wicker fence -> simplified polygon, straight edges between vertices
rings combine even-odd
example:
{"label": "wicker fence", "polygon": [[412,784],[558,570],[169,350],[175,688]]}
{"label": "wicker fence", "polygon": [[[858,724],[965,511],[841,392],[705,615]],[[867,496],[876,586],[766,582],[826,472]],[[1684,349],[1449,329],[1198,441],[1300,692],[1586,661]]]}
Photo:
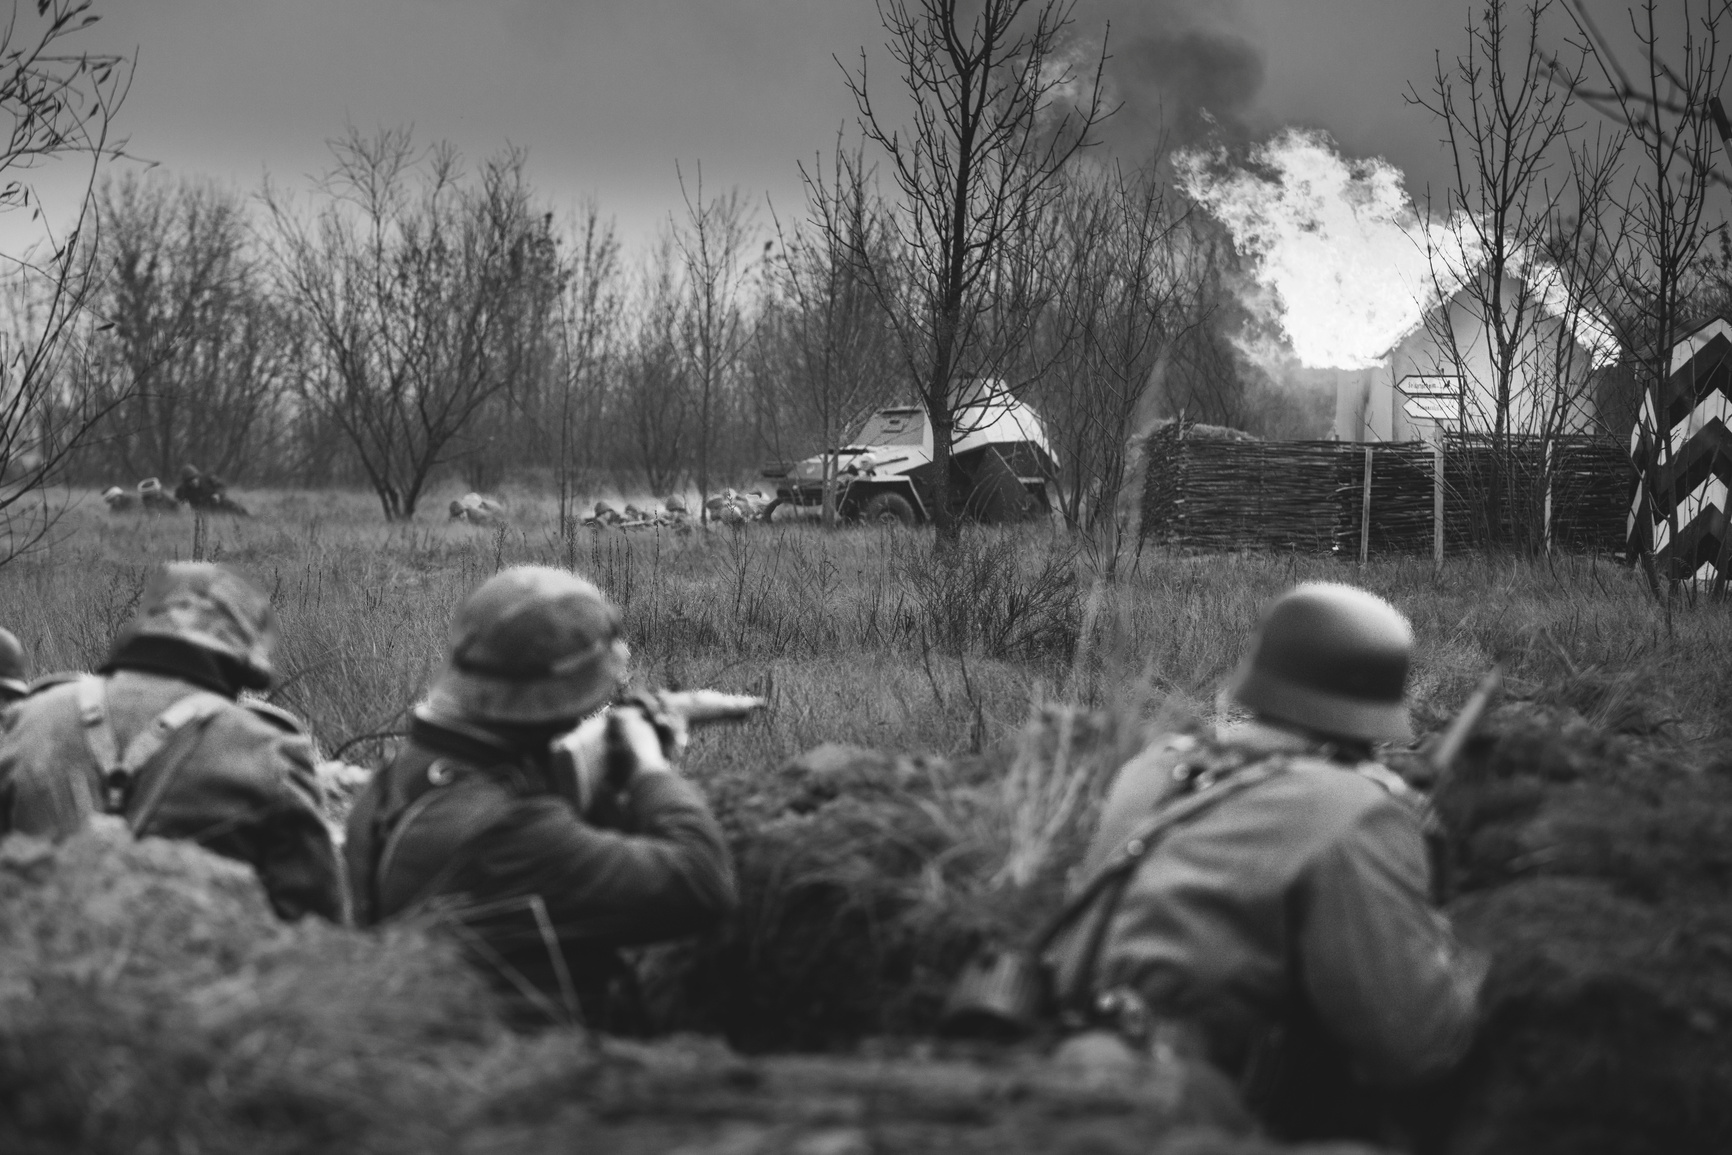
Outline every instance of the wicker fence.
{"label": "wicker fence", "polygon": [[1212,549],[1290,549],[1360,555],[1362,533],[1368,529],[1368,553],[1429,552],[1436,548],[1437,504],[1441,490],[1444,551],[1510,545],[1539,547],[1548,535],[1554,549],[1621,551],[1634,474],[1626,451],[1613,440],[1588,437],[1553,439],[1548,471],[1546,446],[1538,439],[1515,439],[1500,452],[1488,437],[1451,435],[1443,442],[1441,485],[1437,450],[1424,442],[1363,444],[1328,441],[1233,441],[1190,437],[1177,422],[1162,426],[1146,443],[1142,533],[1164,543]]}

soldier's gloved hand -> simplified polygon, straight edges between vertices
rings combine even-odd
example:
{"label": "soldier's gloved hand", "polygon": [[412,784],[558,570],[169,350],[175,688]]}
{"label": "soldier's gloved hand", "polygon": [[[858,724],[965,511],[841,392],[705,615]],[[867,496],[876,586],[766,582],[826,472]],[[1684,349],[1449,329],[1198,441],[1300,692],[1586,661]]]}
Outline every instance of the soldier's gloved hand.
{"label": "soldier's gloved hand", "polygon": [[626,700],[588,719],[553,743],[551,771],[555,790],[574,804],[580,814],[591,818],[602,803],[625,789],[638,772],[672,771],[672,762],[685,748],[688,733],[684,719],[661,710],[653,697],[645,695]]}
{"label": "soldier's gloved hand", "polygon": [[686,714],[670,705],[671,695],[664,691],[633,694],[614,709],[613,713],[639,712],[655,731],[664,760],[671,763],[683,755],[689,742],[690,722]]}
{"label": "soldier's gloved hand", "polygon": [[609,709],[604,716],[607,720],[605,781],[610,789],[622,791],[638,772],[673,771],[672,761],[683,751],[686,741],[686,730],[683,722],[657,710],[653,699],[643,696],[636,696]]}

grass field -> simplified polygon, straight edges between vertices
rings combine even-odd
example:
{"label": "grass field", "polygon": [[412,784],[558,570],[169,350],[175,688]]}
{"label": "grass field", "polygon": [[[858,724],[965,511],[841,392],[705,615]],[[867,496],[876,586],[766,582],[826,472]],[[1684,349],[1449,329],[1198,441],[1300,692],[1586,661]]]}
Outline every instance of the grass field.
{"label": "grass field", "polygon": [[[363,494],[244,493],[252,520],[114,517],[84,494],[47,550],[0,569],[0,621],[22,637],[42,670],[89,668],[131,613],[151,564],[198,555],[235,564],[270,591],[284,625],[280,702],[306,717],[326,752],[375,763],[438,665],[451,612],[464,594],[499,568],[524,561],[568,566],[597,582],[624,608],[639,682],[760,692],[772,703],[760,722],[698,734],[688,764],[728,826],[741,872],[743,910],[724,936],[646,957],[651,997],[665,1026],[720,1035],[747,1052],[851,1048],[867,1037],[927,1032],[949,976],[981,937],[1029,925],[1059,893],[1110,771],[1157,726],[1206,715],[1262,604],[1297,580],[1355,581],[1388,597],[1413,619],[1418,642],[1412,690],[1421,731],[1438,729],[1494,660],[1506,668],[1508,697],[1439,801],[1453,824],[1463,927],[1505,955],[1470,1125],[1452,1150],[1569,1150],[1585,1126],[1672,1127],[1670,1150],[1721,1150],[1732,1123],[1705,1088],[1732,1075],[1732,901],[1732,612],[1683,598],[1663,613],[1637,574],[1605,559],[1456,557],[1435,573],[1428,559],[1374,558],[1365,568],[1311,555],[1178,556],[1155,548],[1119,558],[1111,583],[1099,554],[1044,527],[968,531],[956,552],[935,557],[930,534],[876,528],[827,533],[805,524],[704,532],[559,532],[550,502],[515,495],[510,526],[490,530],[437,520],[387,527]],[[886,753],[833,766],[787,765],[794,755],[833,740]],[[1608,1124],[1603,1113],[1639,1085],[1634,1106]],[[415,1019],[417,1047],[441,1028]]]}

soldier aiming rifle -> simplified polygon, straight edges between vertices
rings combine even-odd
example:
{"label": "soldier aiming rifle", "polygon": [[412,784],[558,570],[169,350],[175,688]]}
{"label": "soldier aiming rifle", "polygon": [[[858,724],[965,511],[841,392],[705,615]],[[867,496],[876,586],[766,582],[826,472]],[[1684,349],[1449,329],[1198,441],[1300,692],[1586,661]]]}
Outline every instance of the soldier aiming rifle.
{"label": "soldier aiming rifle", "polygon": [[617,1032],[646,1027],[631,970],[619,949],[691,935],[714,927],[736,904],[732,862],[719,826],[701,795],[676,769],[692,725],[745,716],[761,702],[703,692],[639,695],[616,701],[629,657],[618,612],[593,585],[562,570],[527,566],[504,570],[473,592],[460,607],[452,625],[450,658],[411,720],[408,744],[366,787],[348,818],[346,848],[355,918],[363,925],[415,916],[434,918],[453,929],[527,1022],[583,1022]]}

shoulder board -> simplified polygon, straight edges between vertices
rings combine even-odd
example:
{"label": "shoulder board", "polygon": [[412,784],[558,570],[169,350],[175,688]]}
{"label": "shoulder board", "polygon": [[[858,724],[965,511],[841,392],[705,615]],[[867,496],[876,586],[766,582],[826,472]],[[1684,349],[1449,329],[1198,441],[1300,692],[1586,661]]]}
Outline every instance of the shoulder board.
{"label": "shoulder board", "polygon": [[1376,784],[1393,796],[1405,802],[1416,805],[1424,801],[1424,796],[1393,770],[1377,762],[1362,762],[1353,766],[1352,770],[1360,776]]}
{"label": "shoulder board", "polygon": [[288,733],[299,735],[308,735],[308,730],[304,724],[296,715],[281,707],[263,700],[249,697],[241,697],[238,702],[252,713]]}
{"label": "shoulder board", "polygon": [[39,676],[30,682],[25,696],[31,696],[56,686],[75,682],[85,675],[80,672],[73,672],[69,671],[52,673]]}

